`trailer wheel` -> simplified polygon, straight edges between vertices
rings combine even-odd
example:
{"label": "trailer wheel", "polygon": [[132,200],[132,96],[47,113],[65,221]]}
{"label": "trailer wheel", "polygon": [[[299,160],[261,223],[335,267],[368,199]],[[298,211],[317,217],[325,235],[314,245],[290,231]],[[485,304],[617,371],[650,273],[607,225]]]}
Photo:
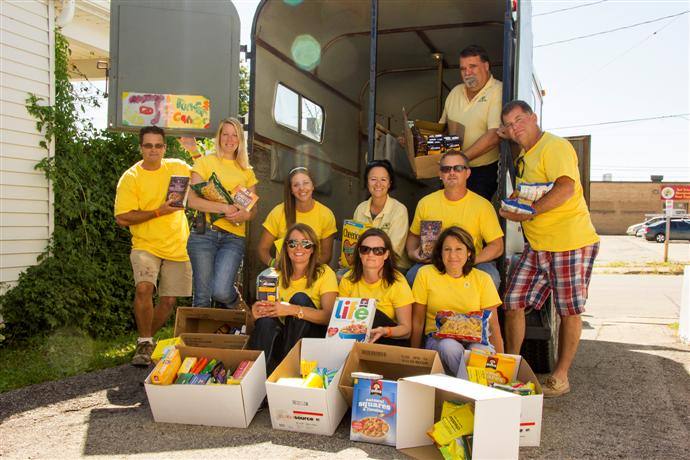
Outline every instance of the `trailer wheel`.
{"label": "trailer wheel", "polygon": [[533,311],[530,316],[536,317],[532,321],[537,320],[541,323],[540,326],[549,329],[548,339],[525,339],[521,349],[521,354],[528,362],[535,373],[544,374],[554,371],[558,350],[558,330],[560,319],[553,303],[550,298],[547,302],[550,308],[543,308],[539,311]]}

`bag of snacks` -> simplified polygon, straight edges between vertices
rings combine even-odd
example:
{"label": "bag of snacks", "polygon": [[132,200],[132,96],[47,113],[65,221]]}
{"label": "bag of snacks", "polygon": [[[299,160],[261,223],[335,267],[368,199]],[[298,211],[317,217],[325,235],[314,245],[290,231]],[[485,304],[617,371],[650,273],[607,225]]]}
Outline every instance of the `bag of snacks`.
{"label": "bag of snacks", "polygon": [[[227,204],[235,204],[232,198],[222,185],[214,172],[211,175],[207,181],[191,185],[191,188],[196,192],[198,196],[207,200]],[[224,213],[210,213],[211,224],[225,216]]]}
{"label": "bag of snacks", "polygon": [[436,315],[436,324],[437,330],[433,335],[434,338],[441,339],[448,338],[463,342],[480,343],[484,345],[489,345],[490,330],[489,329],[489,319],[492,312],[488,310],[466,313],[459,313],[452,311],[439,311]]}

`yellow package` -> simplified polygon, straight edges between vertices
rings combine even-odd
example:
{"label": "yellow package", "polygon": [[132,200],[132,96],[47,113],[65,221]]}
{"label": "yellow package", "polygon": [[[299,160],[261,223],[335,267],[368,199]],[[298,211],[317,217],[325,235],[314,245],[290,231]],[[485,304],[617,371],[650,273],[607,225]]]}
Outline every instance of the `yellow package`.
{"label": "yellow package", "polygon": [[367,226],[364,224],[354,220],[344,220],[343,227],[340,261],[340,266],[344,268],[348,268],[352,266],[354,255],[354,251],[356,243],[360,235],[365,231]]}
{"label": "yellow package", "polygon": [[177,373],[178,375],[184,373],[190,373],[192,368],[196,365],[197,361],[197,357],[188,357],[186,358],[185,358],[180,367]]}
{"label": "yellow package", "polygon": [[305,378],[317,367],[318,363],[317,361],[301,360],[300,363],[300,375],[304,378]]}
{"label": "yellow package", "polygon": [[487,370],[484,368],[470,367],[467,367],[468,379],[472,382],[486,386],[490,385],[488,384],[486,373],[487,375]]}
{"label": "yellow package", "polygon": [[473,433],[474,415],[470,404],[464,404],[451,413],[452,414],[435,423],[428,435],[439,445],[446,445],[461,437],[461,436]]}
{"label": "yellow package", "polygon": [[498,353],[492,354],[483,350],[472,350],[467,361],[467,367],[473,367],[486,369],[486,379],[488,383],[496,383],[505,384],[513,380],[517,369],[517,360],[512,356]]}
{"label": "yellow package", "polygon": [[166,354],[165,358],[158,362],[158,363],[152,372],[150,378],[151,383],[159,385],[171,385],[177,376],[177,372],[181,365],[181,356],[179,350],[176,348]]}
{"label": "yellow package", "polygon": [[439,446],[440,451],[445,460],[466,460],[465,450],[464,447],[459,444],[460,442],[459,440],[455,440],[448,445],[444,446]]}
{"label": "yellow package", "polygon": [[458,409],[462,408],[466,403],[461,403],[450,401],[444,401],[442,406],[441,419],[445,418],[452,414],[452,413]]}
{"label": "yellow package", "polygon": [[311,372],[304,380],[304,386],[310,388],[324,388],[324,382],[322,376],[315,372]]}
{"label": "yellow package", "polygon": [[161,358],[162,359],[167,349],[172,348],[182,343],[181,339],[179,337],[175,337],[158,341],[154,350],[151,356],[151,360],[154,362],[158,362]]}

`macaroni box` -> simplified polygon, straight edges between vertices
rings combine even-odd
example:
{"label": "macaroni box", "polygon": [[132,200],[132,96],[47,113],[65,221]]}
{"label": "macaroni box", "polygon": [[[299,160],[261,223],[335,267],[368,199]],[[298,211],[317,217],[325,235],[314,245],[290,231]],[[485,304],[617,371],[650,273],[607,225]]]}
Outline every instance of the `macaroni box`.
{"label": "macaroni box", "polygon": [[[336,384],[340,379],[343,364],[353,345],[354,340],[336,340],[304,338],[296,344],[265,382],[272,425],[274,429],[327,435],[332,435],[341,421],[348,407]],[[338,370],[333,379],[333,383],[326,388],[313,388],[302,385],[301,360],[308,361],[316,361],[318,366]],[[289,384],[277,383],[281,380],[292,382]]]}
{"label": "macaroni box", "polygon": [[382,375],[358,372],[354,372],[352,376],[354,380],[354,390],[352,408],[350,439],[354,441],[366,442],[396,446],[397,382],[383,379]]}
{"label": "macaroni box", "polygon": [[398,407],[396,448],[410,457],[421,459],[444,459],[428,433],[431,427],[440,419],[444,401],[465,402],[473,403],[474,407],[472,454],[472,460],[491,459],[517,459],[519,451],[520,396],[442,374],[407,377],[398,381]]}
{"label": "macaroni box", "polygon": [[361,342],[367,342],[376,312],[376,303],[375,299],[337,297],[335,302],[327,330],[326,339],[351,339]]}
{"label": "macaroni box", "polygon": [[262,351],[238,350],[182,346],[177,346],[182,360],[188,357],[215,359],[221,362],[229,369],[236,369],[243,360],[255,361],[243,377],[238,385],[221,384],[203,385],[180,384],[162,385],[151,384],[151,374],[145,381],[144,386],[154,420],[160,422],[244,428],[249,426],[266,394],[265,382],[266,378],[265,358]]}

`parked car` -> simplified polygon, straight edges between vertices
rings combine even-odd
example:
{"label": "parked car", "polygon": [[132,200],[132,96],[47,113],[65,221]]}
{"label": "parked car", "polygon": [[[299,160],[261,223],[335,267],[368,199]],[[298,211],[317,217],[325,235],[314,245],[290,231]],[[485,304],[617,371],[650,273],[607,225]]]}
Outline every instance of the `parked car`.
{"label": "parked car", "polygon": [[[670,240],[690,240],[690,219],[685,218],[683,219],[672,219],[670,225]],[[645,238],[649,241],[655,241],[662,244],[666,238],[665,232],[666,230],[666,223],[664,221],[653,225],[645,227]]]}
{"label": "parked car", "polygon": [[663,215],[658,217],[654,217],[647,220],[641,223],[634,224],[628,227],[626,234],[634,236],[643,236],[643,233],[639,233],[641,229],[645,226],[653,225],[663,220],[664,219]]}

